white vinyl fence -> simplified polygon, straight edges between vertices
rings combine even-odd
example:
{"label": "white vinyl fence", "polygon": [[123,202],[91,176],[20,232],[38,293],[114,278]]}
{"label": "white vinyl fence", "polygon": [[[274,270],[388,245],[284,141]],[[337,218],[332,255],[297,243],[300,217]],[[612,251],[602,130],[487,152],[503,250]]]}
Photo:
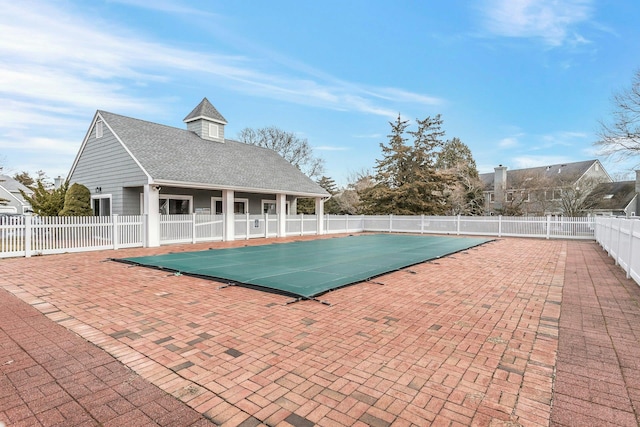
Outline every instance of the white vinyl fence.
{"label": "white vinyl fence", "polygon": [[627,278],[631,278],[640,285],[640,218],[632,218],[598,217],[596,220],[596,231],[595,236],[596,240],[604,249],[627,274]]}
{"label": "white vinyl fence", "polygon": [[[0,257],[14,257],[144,246],[146,239],[146,215],[132,216],[114,215],[110,217],[38,217],[20,216],[0,217]],[[325,215],[323,219],[324,232],[328,234],[365,232],[396,232],[465,235],[506,236],[552,238],[594,239],[594,220],[588,218],[540,217],[503,217],[499,216],[477,217],[399,216],[395,215],[371,216]],[[190,214],[186,215],[160,215],[160,243],[165,244],[231,240],[225,236],[225,215]],[[234,236],[235,240],[275,237],[283,234],[287,236],[317,235],[318,224],[316,215],[288,215],[285,221],[286,227],[285,233],[280,233],[278,215],[257,215],[243,214],[234,216]]]}
{"label": "white vinyl fence", "polygon": [[110,217],[104,216],[78,217],[40,217],[22,216],[0,217],[0,258],[40,255],[133,247],[142,247],[145,239],[145,221],[143,216],[123,216],[115,215]]}

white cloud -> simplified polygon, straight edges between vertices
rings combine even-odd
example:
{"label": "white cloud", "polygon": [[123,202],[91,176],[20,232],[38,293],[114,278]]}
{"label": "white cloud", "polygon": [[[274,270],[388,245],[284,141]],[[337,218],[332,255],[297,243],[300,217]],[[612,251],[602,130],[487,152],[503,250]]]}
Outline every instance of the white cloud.
{"label": "white cloud", "polygon": [[512,158],[513,164],[511,169],[518,169],[535,167],[567,163],[575,162],[576,160],[569,157],[555,155],[557,156],[520,156]]}
{"label": "white cloud", "polygon": [[[155,95],[154,87],[193,80],[243,93],[305,106],[378,115],[391,118],[397,116],[398,106],[406,108],[406,104],[433,105],[443,102],[438,98],[394,88],[365,86],[341,80],[295,61],[271,61],[271,56],[252,58],[242,55],[228,55],[209,50],[216,43],[203,43],[201,48],[188,48],[158,40],[96,14],[81,10],[83,3],[53,2],[42,0],[25,0],[18,2],[0,0],[0,59],[0,98],[6,110],[0,117],[1,148],[13,150],[20,146],[40,147],[44,164],[45,148],[60,147],[60,151],[66,152],[65,139],[77,145],[84,135],[89,120],[97,108],[125,114],[145,113],[142,117],[162,116],[171,105],[172,95]],[[194,10],[171,0],[161,0],[150,5],[140,0],[114,0],[125,5],[148,8],[163,13],[178,13],[193,18]],[[33,129],[34,123],[46,124],[46,128]],[[58,163],[67,163],[72,159],[58,157]],[[6,160],[15,161],[17,154]]]}
{"label": "white cloud", "polygon": [[216,15],[201,8],[189,8],[178,2],[170,0],[156,0],[152,1],[144,0],[106,0],[109,2],[114,3],[118,3],[130,6],[136,7],[168,13],[175,13],[189,15],[201,15],[214,16]]}
{"label": "white cloud", "polygon": [[500,148],[510,148],[514,147],[518,145],[518,139],[515,137],[508,137],[500,140],[498,144]]}
{"label": "white cloud", "polygon": [[[245,57],[184,49],[148,40],[126,28],[115,28],[113,23],[99,24],[93,16],[91,20],[56,9],[48,3],[13,2],[3,5],[3,12],[0,16],[0,54],[5,60],[0,66],[0,92],[33,99],[47,96],[47,101],[62,102],[77,106],[95,105],[96,99],[101,99],[101,107],[105,102],[117,109],[127,111],[141,104],[139,98],[129,90],[132,83],[148,84],[182,79],[199,75],[211,82],[251,94],[274,98],[294,103],[340,110],[354,111],[391,117],[395,112],[375,102],[380,99],[397,102],[433,105],[442,102],[439,98],[413,93],[397,88],[364,87],[311,72],[308,78],[291,75],[292,70],[284,69],[274,72],[261,71],[257,62]],[[175,6],[174,2],[163,2],[160,9],[168,11]],[[153,105],[152,100],[146,100],[145,105]]]}
{"label": "white cloud", "polygon": [[592,0],[486,0],[483,4],[485,19],[484,25],[489,32],[498,36],[522,38],[537,38],[543,40],[548,46],[559,46],[565,43],[582,44],[590,42],[575,29],[578,25],[589,20],[593,12]]}

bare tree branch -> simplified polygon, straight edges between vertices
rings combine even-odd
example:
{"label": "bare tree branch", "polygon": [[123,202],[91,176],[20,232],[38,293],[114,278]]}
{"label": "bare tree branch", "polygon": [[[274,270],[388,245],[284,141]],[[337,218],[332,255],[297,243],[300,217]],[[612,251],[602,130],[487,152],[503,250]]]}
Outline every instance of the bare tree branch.
{"label": "bare tree branch", "polygon": [[602,154],[622,160],[640,156],[640,70],[638,70],[633,78],[631,86],[625,90],[614,95],[612,100],[614,104],[612,118],[608,121],[600,120],[600,127],[597,134],[599,139],[594,145],[600,147]]}

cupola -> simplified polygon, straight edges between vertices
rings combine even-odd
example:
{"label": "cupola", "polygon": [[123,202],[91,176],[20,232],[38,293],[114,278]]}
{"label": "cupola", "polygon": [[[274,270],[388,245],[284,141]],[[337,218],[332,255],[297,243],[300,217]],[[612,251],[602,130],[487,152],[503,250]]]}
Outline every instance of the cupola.
{"label": "cupola", "polygon": [[187,130],[194,132],[201,138],[207,140],[224,143],[224,127],[227,123],[226,119],[222,116],[214,106],[205,97],[183,120],[187,125]]}

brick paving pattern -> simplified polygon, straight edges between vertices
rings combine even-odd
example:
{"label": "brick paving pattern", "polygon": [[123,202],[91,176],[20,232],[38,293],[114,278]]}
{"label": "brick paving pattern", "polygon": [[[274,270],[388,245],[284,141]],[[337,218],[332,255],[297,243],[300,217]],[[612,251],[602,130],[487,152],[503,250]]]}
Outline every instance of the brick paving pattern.
{"label": "brick paving pattern", "polygon": [[124,366],[112,356],[43,316],[40,312],[0,289],[0,421],[9,426],[135,426],[151,425],[170,426],[202,426],[213,425],[197,412],[175,398],[165,393]]}
{"label": "brick paving pattern", "polygon": [[551,424],[555,426],[640,426],[640,287],[632,281],[625,278],[625,274],[602,250],[594,249],[592,243],[573,243],[570,250],[564,287],[560,326],[559,353],[557,363],[557,375]]}
{"label": "brick paving pattern", "polygon": [[[220,283],[111,262],[108,258],[266,243],[259,241],[189,245],[62,255],[0,261],[0,285],[45,315],[54,326],[61,325],[104,350],[132,371],[218,425],[345,426],[463,425],[498,426],[592,425],[637,425],[635,412],[640,402],[636,364],[640,353],[635,329],[640,330],[640,287],[625,278],[594,242],[503,239],[432,262],[424,263],[324,295],[331,307],[309,300],[286,305],[290,298],[235,286],[220,289]],[[10,401],[2,387],[0,420],[9,419],[7,404],[20,406],[26,397]],[[19,368],[0,366],[4,388],[9,367],[24,377],[30,368]],[[10,335],[3,319],[0,332]],[[68,351],[53,358],[70,358]],[[0,293],[3,306],[7,295]]]}

